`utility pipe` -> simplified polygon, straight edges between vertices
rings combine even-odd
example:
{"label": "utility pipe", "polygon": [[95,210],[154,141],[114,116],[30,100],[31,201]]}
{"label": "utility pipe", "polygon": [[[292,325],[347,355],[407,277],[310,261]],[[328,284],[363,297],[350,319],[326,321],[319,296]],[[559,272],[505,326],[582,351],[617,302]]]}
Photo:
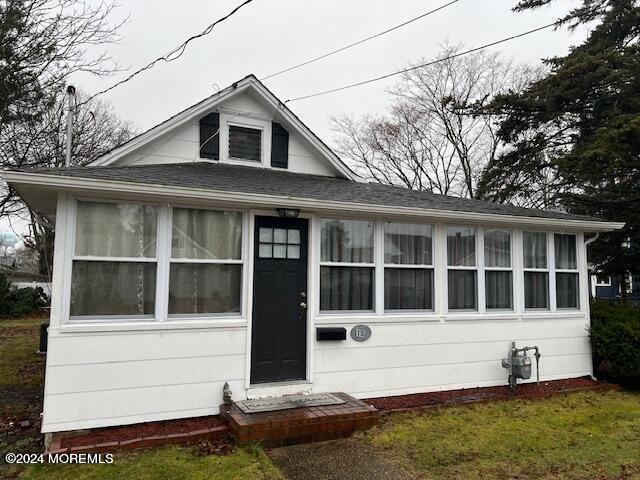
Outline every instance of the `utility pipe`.
{"label": "utility pipe", "polygon": [[70,167],[71,163],[72,145],[73,123],[73,110],[75,103],[75,96],[76,90],[74,86],[70,85],[67,88],[68,111],[67,120],[66,150],[65,167]]}

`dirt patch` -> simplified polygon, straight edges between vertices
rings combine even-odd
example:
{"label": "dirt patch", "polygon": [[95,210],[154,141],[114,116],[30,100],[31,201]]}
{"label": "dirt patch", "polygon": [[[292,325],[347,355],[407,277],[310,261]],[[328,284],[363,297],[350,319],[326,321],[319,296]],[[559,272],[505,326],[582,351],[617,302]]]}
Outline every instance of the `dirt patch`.
{"label": "dirt patch", "polygon": [[23,326],[21,327],[6,327],[0,328],[0,342],[7,339],[12,338],[39,335],[39,327]]}
{"label": "dirt patch", "polygon": [[357,438],[350,438],[341,440],[299,445],[274,449],[268,452],[270,458],[289,480],[406,480],[413,478],[397,466],[383,458],[382,454]]}
{"label": "dirt patch", "polygon": [[511,391],[508,386],[484,387],[405,395],[400,396],[365,399],[364,401],[383,412],[391,412],[450,405],[457,405],[507,399],[543,399],[556,394],[584,390],[594,390],[616,388],[616,386],[599,382],[587,377],[542,382],[538,385],[531,383],[518,385],[516,391]]}

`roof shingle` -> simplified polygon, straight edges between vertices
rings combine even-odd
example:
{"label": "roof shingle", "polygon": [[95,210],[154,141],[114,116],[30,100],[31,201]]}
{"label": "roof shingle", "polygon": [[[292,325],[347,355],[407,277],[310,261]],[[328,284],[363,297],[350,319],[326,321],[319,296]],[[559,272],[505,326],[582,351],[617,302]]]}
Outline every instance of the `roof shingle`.
{"label": "roof shingle", "polygon": [[49,168],[22,170],[32,173],[107,181],[113,181],[176,187],[195,188],[215,191],[282,196],[358,204],[430,209],[449,211],[571,220],[605,220],[592,217],[541,210],[442,195],[374,183],[359,183],[344,179],[244,166],[205,162],[128,166],[112,166]]}

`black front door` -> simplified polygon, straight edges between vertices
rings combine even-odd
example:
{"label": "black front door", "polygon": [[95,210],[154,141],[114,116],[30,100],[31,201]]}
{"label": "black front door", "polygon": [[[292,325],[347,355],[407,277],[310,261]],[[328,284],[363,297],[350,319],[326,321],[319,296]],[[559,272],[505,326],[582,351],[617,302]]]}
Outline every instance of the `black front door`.
{"label": "black front door", "polygon": [[276,217],[256,217],[255,222],[254,279],[251,358],[251,384],[259,383],[306,379],[306,375],[307,293],[307,244],[308,222],[304,219],[288,219]]}

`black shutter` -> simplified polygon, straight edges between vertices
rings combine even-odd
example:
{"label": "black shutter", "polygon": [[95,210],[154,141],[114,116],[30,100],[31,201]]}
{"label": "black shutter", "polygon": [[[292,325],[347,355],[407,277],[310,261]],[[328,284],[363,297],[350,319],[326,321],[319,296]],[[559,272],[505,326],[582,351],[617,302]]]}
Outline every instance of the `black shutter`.
{"label": "black shutter", "polygon": [[200,157],[216,160],[219,160],[219,115],[216,111],[200,119],[200,138],[199,142],[200,150]]}
{"label": "black shutter", "polygon": [[278,123],[272,122],[272,134],[271,157],[271,167],[288,168],[288,152],[289,134],[287,130]]}

